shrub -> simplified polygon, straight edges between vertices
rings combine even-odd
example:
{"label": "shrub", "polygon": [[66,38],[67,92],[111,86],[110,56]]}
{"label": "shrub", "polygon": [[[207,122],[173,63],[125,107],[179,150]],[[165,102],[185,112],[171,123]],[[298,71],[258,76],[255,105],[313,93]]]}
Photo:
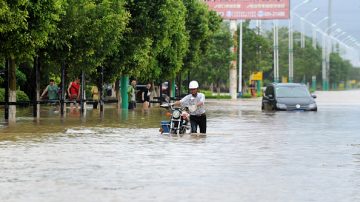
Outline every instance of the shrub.
{"label": "shrub", "polygon": [[231,96],[229,95],[209,95],[205,97],[208,99],[231,99]]}
{"label": "shrub", "polygon": [[252,98],[252,97],[251,93],[245,93],[240,97],[245,98]]}
{"label": "shrub", "polygon": [[205,93],[204,94],[207,99],[231,99],[231,96],[229,95],[224,95],[220,94],[221,95],[216,94],[218,93],[214,94],[210,91],[201,90],[201,93]]}
{"label": "shrub", "polygon": [[[30,100],[26,93],[20,90],[17,90],[16,94],[17,98],[17,101],[30,101]],[[0,88],[0,101],[3,102],[5,101],[5,90],[4,88]]]}

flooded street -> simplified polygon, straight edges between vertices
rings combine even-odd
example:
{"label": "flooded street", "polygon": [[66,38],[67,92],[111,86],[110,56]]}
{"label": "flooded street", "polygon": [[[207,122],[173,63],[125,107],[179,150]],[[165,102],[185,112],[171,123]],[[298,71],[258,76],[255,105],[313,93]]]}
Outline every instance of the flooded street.
{"label": "flooded street", "polygon": [[237,100],[207,100],[208,134],[205,138],[186,136],[180,138],[164,136],[159,134],[160,121],[165,119],[165,109],[154,107],[145,112],[139,109],[133,111],[119,110],[112,106],[107,106],[104,117],[100,118],[99,112],[89,108],[86,117],[82,118],[77,114],[69,114],[63,119],[51,109],[42,108],[40,121],[35,122],[31,116],[31,109],[19,109],[18,118],[16,126],[6,127],[3,118],[3,110],[1,110],[0,127],[0,202],[57,202],[70,201],[85,202],[112,201],[171,201],[196,202],[200,201],[259,202],[303,202],[307,201],[332,202],[351,202],[360,201],[360,91],[345,91],[343,92],[317,92],[318,112],[261,112],[261,99]]}

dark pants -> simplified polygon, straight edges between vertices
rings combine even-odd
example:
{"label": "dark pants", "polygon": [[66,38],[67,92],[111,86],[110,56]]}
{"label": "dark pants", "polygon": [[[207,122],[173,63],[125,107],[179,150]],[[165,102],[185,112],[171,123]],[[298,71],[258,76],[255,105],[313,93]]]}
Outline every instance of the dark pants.
{"label": "dark pants", "polygon": [[128,109],[135,109],[136,107],[136,102],[132,101],[128,103]]}
{"label": "dark pants", "polygon": [[93,104],[93,109],[97,109],[98,103],[98,101],[95,101]]}
{"label": "dark pants", "polygon": [[200,129],[200,133],[206,133],[206,125],[207,121],[206,119],[206,115],[205,113],[201,115],[191,115],[190,117],[191,129],[191,133],[197,133],[197,127],[198,125]]}

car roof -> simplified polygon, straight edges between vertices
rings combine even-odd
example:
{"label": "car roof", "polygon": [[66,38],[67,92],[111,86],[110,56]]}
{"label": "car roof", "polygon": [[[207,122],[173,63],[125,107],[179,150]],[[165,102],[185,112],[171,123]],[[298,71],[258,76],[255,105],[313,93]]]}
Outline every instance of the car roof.
{"label": "car roof", "polygon": [[305,86],[305,84],[299,83],[271,83],[273,84],[269,84],[274,86],[277,87],[296,87]]}

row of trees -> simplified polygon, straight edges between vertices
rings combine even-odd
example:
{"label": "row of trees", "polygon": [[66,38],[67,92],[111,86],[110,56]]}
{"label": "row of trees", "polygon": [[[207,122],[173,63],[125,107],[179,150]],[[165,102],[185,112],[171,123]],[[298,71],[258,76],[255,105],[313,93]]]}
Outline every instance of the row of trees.
{"label": "row of trees", "polygon": [[[94,80],[100,77],[100,69],[104,70],[104,81],[111,82],[123,75],[133,76],[143,81],[173,80],[181,72],[187,74],[188,72],[204,86],[228,86],[230,61],[235,59],[236,55],[231,53],[230,47],[238,44],[238,33],[230,33],[228,23],[222,23],[221,18],[214,13],[209,11],[204,4],[196,0],[52,0],[44,1],[24,0],[5,0],[0,3],[0,66],[4,66],[6,59],[10,63],[10,91],[16,90],[16,77],[28,94],[33,88],[34,62],[38,62],[41,67],[42,79],[46,84],[48,75],[60,75],[60,70],[62,66],[66,67],[67,78],[71,78],[83,71]],[[273,58],[272,35],[271,31],[259,34],[259,30],[250,28],[250,21],[243,23],[243,81],[247,82],[250,74],[256,71],[263,71],[267,83],[273,81]],[[300,38],[299,33],[295,33],[294,56],[294,82],[311,82],[311,76],[321,77],[321,48],[313,49],[309,38],[306,38],[306,48],[302,48],[296,39]],[[330,82],[339,83],[350,79],[360,80],[360,72],[347,61],[342,59],[338,53],[334,51],[330,58]],[[280,76],[288,76],[288,29],[282,27],[279,31]]]}
{"label": "row of trees", "polygon": [[[67,78],[72,78],[78,75],[83,71],[92,78],[100,78],[99,68],[105,70],[104,79],[109,82],[113,81],[123,75],[133,76],[141,80],[153,81],[169,79],[174,79],[180,70],[187,71],[191,68],[197,67],[209,46],[214,35],[220,28],[222,19],[213,12],[208,10],[206,5],[196,0],[49,0],[45,1],[29,0],[6,0],[0,2],[0,58],[2,67],[8,60],[10,83],[10,96],[14,96],[11,92],[16,90],[16,70],[19,65],[26,74],[28,82],[32,82],[35,73],[32,67],[35,62],[39,64],[42,76],[51,74],[60,75],[61,66],[66,67]],[[28,83],[24,86],[33,86],[33,83]]]}
{"label": "row of trees", "polygon": [[[316,76],[317,80],[321,81],[322,77],[322,47],[318,44],[315,50],[312,45],[312,40],[310,37],[306,37],[305,44],[305,48],[300,48],[300,37],[301,37],[299,32],[294,32],[294,39],[295,40],[294,47],[294,81],[296,82],[311,83],[312,79],[312,76]],[[342,58],[339,51],[333,51],[330,55],[330,82],[336,85],[340,83],[345,82],[349,80],[360,80],[360,68],[354,67],[352,65],[349,61]],[[288,29],[286,28],[279,29],[279,33],[280,71],[280,76],[288,77]],[[272,40],[272,32],[268,32],[267,35],[268,40]],[[321,85],[321,82],[317,83]]]}
{"label": "row of trees", "polygon": [[[274,81],[273,68],[273,31],[261,31],[256,28],[251,28],[251,21],[246,21],[243,25],[243,81],[248,83],[251,73],[258,71],[264,71],[264,84]],[[225,34],[229,25],[224,25],[222,32],[218,32],[215,38],[213,38],[213,46],[210,46],[210,50],[204,56],[200,64],[200,70],[194,73],[201,82],[210,84],[219,82],[223,85],[228,83],[228,68],[224,68],[224,62],[221,62],[221,59],[228,61],[229,59],[234,58],[226,47],[230,44],[234,44],[237,48],[239,33],[235,33],[233,37],[230,41],[227,37],[229,33]],[[316,50],[312,46],[312,39],[306,36],[306,44],[305,48],[300,48],[300,32],[294,32],[294,82],[312,83],[312,76],[316,76],[317,80],[318,88],[321,88],[322,72],[322,47],[318,44]],[[350,61],[343,59],[340,55],[339,51],[333,51],[330,56],[330,81],[334,87],[341,83],[345,83],[350,80],[360,80],[360,67],[353,67]],[[288,77],[289,64],[288,61],[288,30],[285,26],[279,29],[279,57],[280,77]]]}

